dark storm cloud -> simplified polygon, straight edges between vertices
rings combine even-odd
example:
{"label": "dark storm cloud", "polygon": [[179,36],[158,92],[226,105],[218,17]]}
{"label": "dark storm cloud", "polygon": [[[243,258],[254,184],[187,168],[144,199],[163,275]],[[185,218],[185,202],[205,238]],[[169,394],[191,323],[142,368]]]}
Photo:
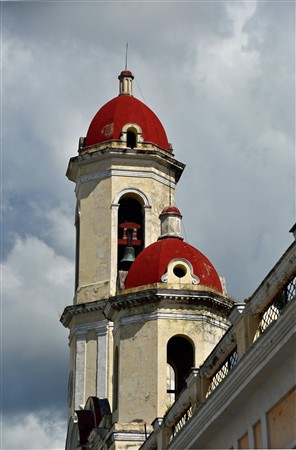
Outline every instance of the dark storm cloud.
{"label": "dark storm cloud", "polygon": [[[29,428],[35,423],[34,433],[38,434],[42,428],[41,418],[46,412],[52,411],[52,421],[58,417],[66,430],[66,394],[68,363],[67,332],[59,325],[59,317],[66,303],[73,293],[73,263],[62,256],[57,255],[54,250],[35,237],[28,237],[24,239],[17,237],[13,248],[2,265],[1,272],[3,276],[2,299],[2,394],[1,405],[4,416],[3,430],[9,428],[12,434],[5,434],[3,449],[31,448],[51,448],[55,440],[49,434],[46,439],[29,436]],[[14,439],[13,429],[20,426],[23,422],[23,441]],[[16,434],[21,438],[21,430],[16,430]],[[25,446],[18,447],[16,442],[21,442]],[[33,422],[29,419],[32,413]]]}

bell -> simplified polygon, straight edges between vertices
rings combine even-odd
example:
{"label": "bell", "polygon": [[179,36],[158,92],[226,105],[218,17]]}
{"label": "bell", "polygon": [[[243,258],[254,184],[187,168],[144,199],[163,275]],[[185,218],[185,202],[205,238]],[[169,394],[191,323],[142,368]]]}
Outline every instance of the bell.
{"label": "bell", "polygon": [[123,258],[120,260],[120,264],[123,265],[127,266],[128,265],[130,266],[135,259],[135,252],[134,247],[130,246],[126,246]]}

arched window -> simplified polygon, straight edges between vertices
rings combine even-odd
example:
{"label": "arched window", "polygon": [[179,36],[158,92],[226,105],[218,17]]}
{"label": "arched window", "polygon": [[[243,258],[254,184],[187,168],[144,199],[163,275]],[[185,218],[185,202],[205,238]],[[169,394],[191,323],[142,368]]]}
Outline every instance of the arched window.
{"label": "arched window", "polygon": [[126,123],[122,128],[120,137],[121,141],[126,143],[126,146],[130,148],[134,148],[139,146],[139,144],[143,142],[142,130],[140,126],[138,124],[134,123]]}
{"label": "arched window", "polygon": [[80,217],[79,206],[77,203],[75,219],[76,234],[75,253],[75,293],[79,285],[79,268],[80,248]]}
{"label": "arched window", "polygon": [[187,337],[176,335],[171,338],[168,342],[167,347],[167,363],[172,369],[170,370],[171,376],[171,380],[170,382],[172,387],[174,380],[174,389],[167,389],[167,394],[174,394],[176,399],[179,394],[184,387],[191,368],[194,367],[194,348],[192,343]]}
{"label": "arched window", "polygon": [[174,403],[175,399],[176,390],[175,387],[175,381],[176,377],[175,374],[175,370],[168,362],[167,364],[167,404],[170,405]]}
{"label": "arched window", "polygon": [[137,140],[136,131],[135,133],[134,129],[129,129],[127,132],[127,147],[133,148],[137,146]]}
{"label": "arched window", "polygon": [[113,376],[113,392],[112,405],[113,413],[117,410],[118,406],[118,399],[119,391],[118,393],[119,377],[119,360],[118,349],[116,346],[115,351],[114,357]]}
{"label": "arched window", "polygon": [[138,199],[127,194],[119,200],[118,221],[118,270],[128,270],[131,264],[126,266],[122,261],[124,257],[127,247],[133,247],[134,257],[135,257],[141,252],[144,246],[144,226],[143,207]]}

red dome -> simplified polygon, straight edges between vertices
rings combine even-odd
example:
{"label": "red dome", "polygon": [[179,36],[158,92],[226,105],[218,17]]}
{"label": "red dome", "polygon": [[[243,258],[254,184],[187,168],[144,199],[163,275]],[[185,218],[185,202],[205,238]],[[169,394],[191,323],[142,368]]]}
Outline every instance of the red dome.
{"label": "red dome", "polygon": [[180,216],[181,218],[182,216],[178,208],[174,206],[167,206],[169,207],[165,207],[161,213],[162,214],[175,214]]}
{"label": "red dome", "polygon": [[202,253],[192,246],[177,238],[168,238],[157,241],[146,248],[137,256],[128,273],[125,284],[126,289],[160,282],[161,278],[165,273],[168,265],[171,260],[179,258],[183,258],[190,262],[193,268],[193,272],[200,280],[200,285],[217,290],[222,294],[223,291],[219,276],[211,263]]}
{"label": "red dome", "polygon": [[161,123],[153,111],[140,101],[131,95],[121,95],[111,100],[102,107],[93,118],[88,130],[85,141],[85,147],[114,139],[119,140],[124,125],[130,123],[134,123],[140,126],[142,130],[143,141],[152,143],[168,151],[171,151],[165,131]]}

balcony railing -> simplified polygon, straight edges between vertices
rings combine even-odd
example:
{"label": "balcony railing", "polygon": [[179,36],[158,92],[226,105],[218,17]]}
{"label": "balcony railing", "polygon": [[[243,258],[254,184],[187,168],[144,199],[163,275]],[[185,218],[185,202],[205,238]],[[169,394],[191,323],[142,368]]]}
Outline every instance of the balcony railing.
{"label": "balcony railing", "polygon": [[212,378],[211,382],[208,389],[206,396],[208,397],[221,382],[228,374],[238,361],[238,356],[237,349],[235,349],[230,355],[225,362]]}
{"label": "balcony railing", "polygon": [[176,435],[183,427],[187,421],[191,418],[193,413],[192,407],[190,404],[190,406],[184,413],[180,419],[172,428],[172,434],[171,439],[176,436]]}
{"label": "balcony railing", "polygon": [[279,318],[287,304],[296,296],[296,277],[294,277],[274,298],[272,302],[268,306],[261,314],[261,319],[258,328],[257,332],[255,335],[254,341],[275,321]]}

